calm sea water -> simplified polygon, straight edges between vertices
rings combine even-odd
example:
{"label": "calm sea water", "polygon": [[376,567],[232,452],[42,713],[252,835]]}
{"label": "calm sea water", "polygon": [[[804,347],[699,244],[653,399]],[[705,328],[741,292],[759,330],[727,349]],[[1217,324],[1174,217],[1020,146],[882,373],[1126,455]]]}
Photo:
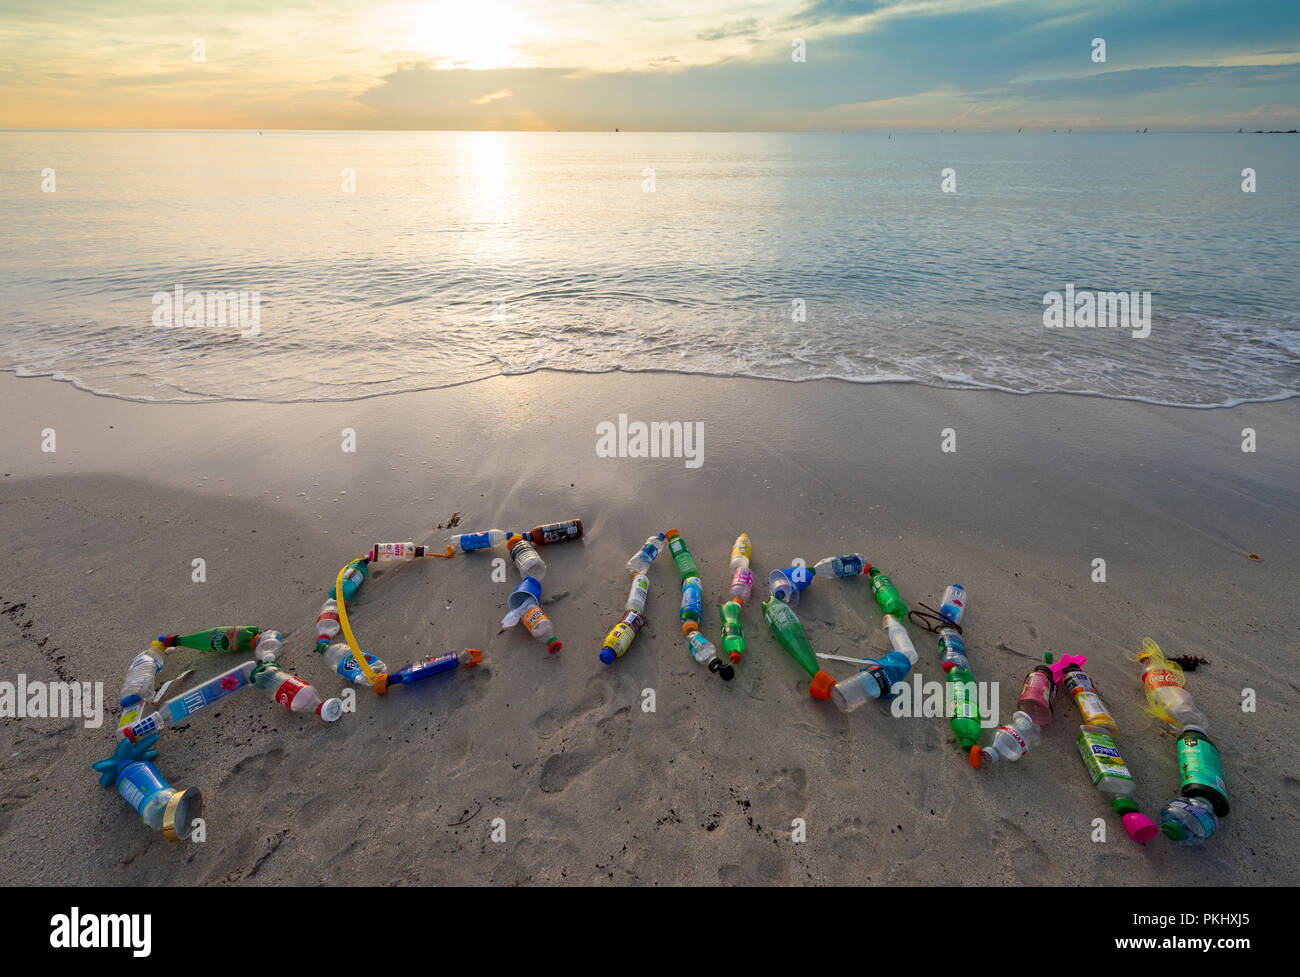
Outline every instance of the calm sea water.
{"label": "calm sea water", "polygon": [[[671,134],[227,132],[0,132],[0,367],[25,375],[50,375],[103,394],[160,401],[343,399],[533,371],[659,370],[800,380],[903,381],[1017,391],[1064,391],[1205,407],[1296,396],[1300,390],[1300,140],[1285,135],[963,134]],[[1069,283],[1080,290],[1152,292],[1151,335],[1116,329],[1046,329],[1043,296]],[[257,296],[258,326],[158,326],[155,296],[179,286],[191,293],[242,292]],[[1241,191],[1245,167],[1257,171],[1257,193]],[[955,170],[956,193],[941,193],[942,170]],[[45,169],[54,170],[55,192],[41,190]]]}

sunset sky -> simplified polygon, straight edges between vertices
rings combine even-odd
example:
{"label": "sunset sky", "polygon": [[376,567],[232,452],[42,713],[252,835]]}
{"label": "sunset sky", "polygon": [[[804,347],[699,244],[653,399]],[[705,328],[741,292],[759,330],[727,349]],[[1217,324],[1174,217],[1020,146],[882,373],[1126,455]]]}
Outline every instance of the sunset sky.
{"label": "sunset sky", "polygon": [[[1145,0],[1082,3],[1051,0],[810,0],[744,3],[713,0],[457,0],[421,3],[404,0],[221,0],[199,3],[4,0],[0,8],[0,127],[218,128],[795,130],[800,129],[928,130],[1036,127],[1204,129],[1300,128],[1300,2],[1292,0],[1243,3]],[[1092,61],[1092,38],[1106,40],[1106,63]],[[806,42],[807,62],[791,61],[793,40]],[[206,61],[194,61],[194,40],[201,40]]]}

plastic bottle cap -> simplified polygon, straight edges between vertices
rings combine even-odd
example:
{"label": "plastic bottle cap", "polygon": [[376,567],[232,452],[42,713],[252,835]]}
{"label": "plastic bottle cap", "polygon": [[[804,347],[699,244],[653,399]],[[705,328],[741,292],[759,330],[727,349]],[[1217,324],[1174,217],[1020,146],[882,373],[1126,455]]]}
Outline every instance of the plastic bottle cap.
{"label": "plastic bottle cap", "polygon": [[724,681],[729,681],[735,676],[734,668],[730,665],[723,665],[718,670],[719,674]]}
{"label": "plastic bottle cap", "polygon": [[1158,826],[1145,815],[1137,811],[1123,815],[1122,822],[1129,835],[1135,842],[1144,843],[1152,839],[1159,831]]}
{"label": "plastic bottle cap", "polygon": [[615,661],[616,657],[613,651],[605,647],[599,654],[599,658],[604,664],[609,665]]}
{"label": "plastic bottle cap", "polygon": [[832,687],[836,684],[836,680],[823,670],[819,670],[813,678],[809,691],[811,696],[823,700],[829,700]]}
{"label": "plastic bottle cap", "polygon": [[339,719],[343,712],[343,705],[341,700],[337,698],[332,698],[324,701],[317,709],[317,713],[324,722],[333,722]]}
{"label": "plastic bottle cap", "polygon": [[374,683],[374,689],[377,695],[382,695],[386,694],[388,682],[388,673],[381,672],[376,674],[376,679]]}
{"label": "plastic bottle cap", "polygon": [[689,637],[689,635],[699,630],[698,622],[694,621],[687,621],[682,624],[682,630],[683,634]]}
{"label": "plastic bottle cap", "polygon": [[473,648],[466,649],[471,652],[472,660],[465,665],[465,667],[475,667],[482,663],[483,654],[482,650]]}
{"label": "plastic bottle cap", "polygon": [[552,639],[547,646],[548,653],[553,654],[557,653],[562,647],[562,642],[556,639]]}
{"label": "plastic bottle cap", "polygon": [[1138,805],[1130,797],[1115,797],[1112,802],[1112,807],[1115,813],[1122,815],[1140,811]]}
{"label": "plastic bottle cap", "polygon": [[734,665],[740,663],[742,657],[740,653],[735,651],[731,651],[729,655],[730,662]]}
{"label": "plastic bottle cap", "polygon": [[969,761],[971,766],[978,769],[982,763],[982,749],[977,745],[971,747],[969,755]]}

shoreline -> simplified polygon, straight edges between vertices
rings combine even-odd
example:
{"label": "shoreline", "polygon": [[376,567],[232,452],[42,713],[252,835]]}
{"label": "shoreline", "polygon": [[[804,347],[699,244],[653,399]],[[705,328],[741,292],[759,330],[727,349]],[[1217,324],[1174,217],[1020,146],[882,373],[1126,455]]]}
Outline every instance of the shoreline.
{"label": "shoreline", "polygon": [[[565,645],[557,656],[498,623],[517,575],[495,582],[489,560],[468,556],[380,573],[359,594],[353,616],[360,645],[396,668],[423,654],[482,647],[485,665],[378,697],[359,688],[356,713],[328,727],[250,694],[163,735],[159,767],[173,784],[203,789],[208,842],[171,845],[143,826],[117,796],[96,786],[88,766],[112,747],[115,712],[95,731],[74,722],[0,719],[1,881],[20,884],[611,883],[951,883],[955,863],[969,884],[1296,884],[1299,770],[1284,748],[1297,732],[1288,659],[1298,557],[1300,403],[1295,399],[1212,410],[1063,394],[1023,395],[902,383],[767,380],[624,372],[578,375],[550,371],[343,402],[167,404],[170,409],[0,376],[7,417],[0,495],[12,542],[0,578],[0,652],[10,672],[102,682],[111,705],[126,662],[157,633],[241,623],[282,630],[285,668],[332,695],[344,685],[311,651],[313,621],[337,568],[377,538],[440,543],[454,511],[463,531],[581,516],[586,542],[544,548],[543,603]],[[1068,700],[1021,762],[972,771],[942,719],[899,720],[869,705],[848,716],[808,697],[806,677],[769,636],[757,607],[768,568],[855,549],[888,572],[913,607],[961,581],[970,593],[967,642],[976,679],[999,683],[1004,722],[1024,674],[1045,652],[1080,652],[1122,729],[1117,742],[1139,782],[1138,803],[1151,816],[1178,791],[1171,736],[1146,719],[1130,655],[1149,634],[1169,653],[1208,657],[1188,682],[1222,752],[1234,810],[1203,850],[1131,842],[1087,779],[1073,743],[1078,717]],[[730,684],[689,660],[677,624],[677,575],[662,557],[652,569],[647,626],[623,659],[604,667],[595,656],[627,593],[624,563],[648,533],[679,527],[704,575],[706,635],[714,641],[730,543],[742,529],[754,538],[755,601],[742,615],[749,649]],[[796,608],[816,651],[867,656],[887,650],[878,611],[857,581],[817,580]],[[703,466],[691,470],[678,458],[597,458],[595,426],[622,413],[635,420],[704,424]],[[910,627],[925,680],[940,674],[932,636]],[[199,680],[238,662],[207,655]],[[1107,824],[1108,843],[1088,844],[1094,818]],[[1242,427],[1258,431],[1257,452],[1241,451]],[[1090,581],[1095,557],[1107,560],[1107,583]],[[807,822],[807,843],[790,842],[793,819]],[[207,582],[191,582],[193,558],[206,559]],[[1240,711],[1244,688],[1258,694],[1258,712]],[[57,451],[40,452],[43,429],[57,431]],[[356,453],[340,451],[342,428],[356,432]],[[506,842],[489,840],[491,819],[505,821]],[[956,430],[956,452],[941,451],[943,429]],[[656,712],[642,711],[644,689],[655,689]]]}

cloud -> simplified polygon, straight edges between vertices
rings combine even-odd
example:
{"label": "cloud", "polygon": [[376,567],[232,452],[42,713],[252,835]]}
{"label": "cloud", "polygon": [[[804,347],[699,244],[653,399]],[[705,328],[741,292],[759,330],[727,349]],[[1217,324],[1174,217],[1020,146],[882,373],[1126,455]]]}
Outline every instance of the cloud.
{"label": "cloud", "polygon": [[720,40],[731,37],[753,35],[758,31],[758,20],[752,17],[745,19],[724,24],[720,27],[697,34],[697,39],[704,41],[711,41]]}
{"label": "cloud", "polygon": [[511,97],[513,93],[510,89],[499,89],[499,90],[474,98],[470,99],[471,104],[478,105],[484,105],[502,99]]}

